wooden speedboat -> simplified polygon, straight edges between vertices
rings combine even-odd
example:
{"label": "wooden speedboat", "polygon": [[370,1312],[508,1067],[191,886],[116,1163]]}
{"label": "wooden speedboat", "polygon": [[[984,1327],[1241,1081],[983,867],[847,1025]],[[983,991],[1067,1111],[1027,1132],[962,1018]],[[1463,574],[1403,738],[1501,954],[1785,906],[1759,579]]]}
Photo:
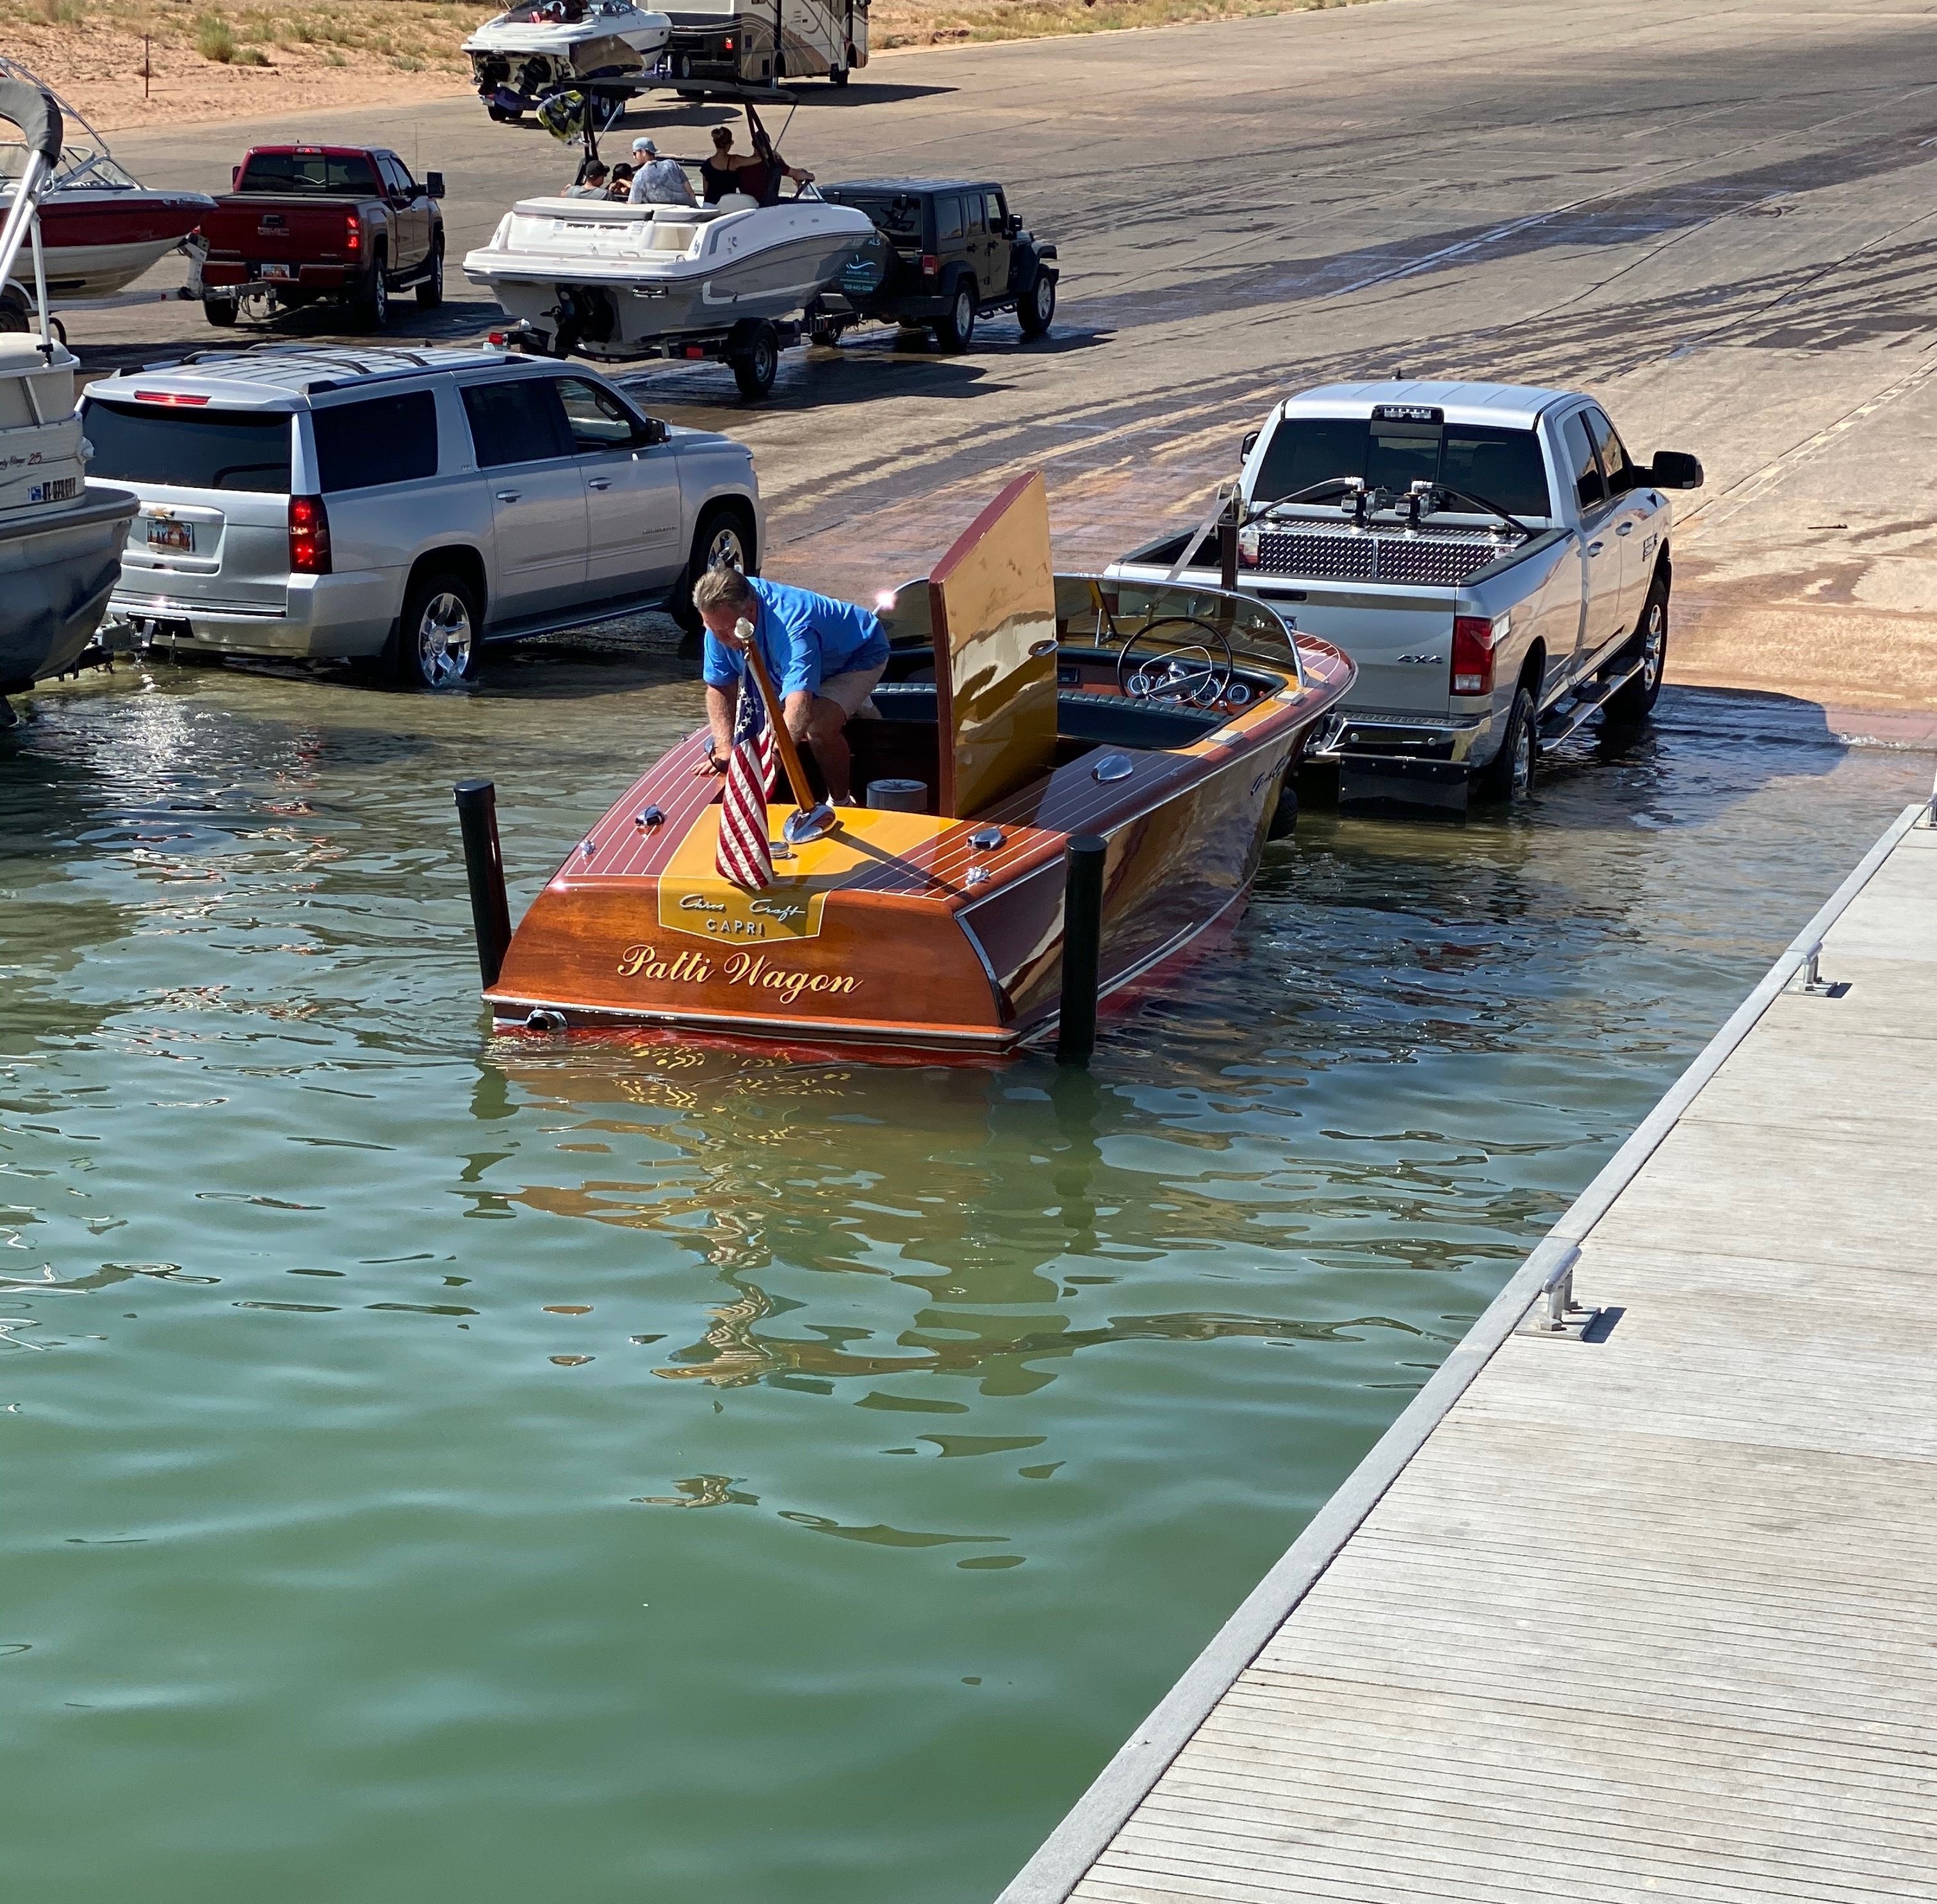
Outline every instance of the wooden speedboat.
{"label": "wooden speedboat", "polygon": [[1066,859],[1073,836],[1105,842],[1097,990],[1119,992],[1239,914],[1265,845],[1296,809],[1286,781],[1314,725],[1345,695],[1354,670],[1338,650],[1296,634],[1263,602],[1213,590],[1117,585],[1052,573],[1043,484],[1033,474],[1009,485],[926,580],[905,586],[884,609],[893,647],[872,718],[850,721],[856,786],[922,809],[845,805],[822,828],[799,828],[797,805],[770,805],[774,879],[758,889],[733,884],[719,873],[720,782],[696,775],[706,739],[698,733],[656,761],[574,849],[529,910],[487,994],[501,1025],[647,1025],[744,1037],[1002,1052],[1054,1031],[1062,999]]}

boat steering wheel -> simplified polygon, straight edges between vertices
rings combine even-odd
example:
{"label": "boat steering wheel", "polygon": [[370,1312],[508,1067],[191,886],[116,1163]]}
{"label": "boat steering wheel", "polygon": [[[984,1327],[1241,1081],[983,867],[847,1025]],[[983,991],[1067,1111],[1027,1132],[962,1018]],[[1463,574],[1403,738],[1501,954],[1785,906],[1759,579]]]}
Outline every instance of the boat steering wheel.
{"label": "boat steering wheel", "polygon": [[[1175,616],[1147,622],[1126,640],[1117,661],[1116,680],[1119,691],[1127,698],[1164,701],[1208,708],[1228,698],[1235,667],[1229,638],[1213,624],[1193,616]],[[1200,630],[1204,639],[1164,637],[1166,644],[1141,655],[1138,652],[1156,629]]]}

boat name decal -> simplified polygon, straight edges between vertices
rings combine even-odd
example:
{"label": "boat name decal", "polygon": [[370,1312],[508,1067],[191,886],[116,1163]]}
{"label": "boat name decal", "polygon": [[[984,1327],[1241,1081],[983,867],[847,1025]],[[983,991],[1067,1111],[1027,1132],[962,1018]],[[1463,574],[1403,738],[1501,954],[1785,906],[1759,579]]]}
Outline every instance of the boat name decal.
{"label": "boat name decal", "polygon": [[782,1003],[791,1006],[804,994],[850,994],[864,982],[851,973],[810,971],[776,965],[763,953],[742,951],[732,952],[717,967],[705,951],[690,949],[663,958],[653,944],[636,943],[624,949],[617,967],[620,976],[675,983],[709,984],[716,980],[778,994]]}

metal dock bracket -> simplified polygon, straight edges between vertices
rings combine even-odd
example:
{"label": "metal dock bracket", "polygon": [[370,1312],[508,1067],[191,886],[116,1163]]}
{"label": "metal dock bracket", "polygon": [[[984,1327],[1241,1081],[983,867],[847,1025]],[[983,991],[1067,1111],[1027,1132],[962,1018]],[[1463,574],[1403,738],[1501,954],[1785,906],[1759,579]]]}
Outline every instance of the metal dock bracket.
{"label": "metal dock bracket", "polygon": [[1541,1339],[1579,1341],[1599,1318],[1601,1310],[1578,1303],[1574,1298],[1573,1274],[1580,1259],[1580,1251],[1569,1246],[1548,1270],[1535,1299],[1514,1332],[1517,1335]]}

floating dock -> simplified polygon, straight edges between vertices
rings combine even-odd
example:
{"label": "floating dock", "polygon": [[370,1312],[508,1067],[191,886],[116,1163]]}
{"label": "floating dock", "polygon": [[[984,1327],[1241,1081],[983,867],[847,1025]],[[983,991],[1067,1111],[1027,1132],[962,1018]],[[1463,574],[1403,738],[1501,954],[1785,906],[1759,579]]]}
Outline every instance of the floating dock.
{"label": "floating dock", "polygon": [[1464,1340],[1004,1893],[1001,1904],[1166,1904],[1172,1899],[1462,1902],[1929,1899],[1937,1891],[1937,1363],[1920,1299],[1932,1288],[1937,1191],[1924,1146],[1937,1143],[1937,833],[1924,807],[1907,809],[1477,1322]]}

